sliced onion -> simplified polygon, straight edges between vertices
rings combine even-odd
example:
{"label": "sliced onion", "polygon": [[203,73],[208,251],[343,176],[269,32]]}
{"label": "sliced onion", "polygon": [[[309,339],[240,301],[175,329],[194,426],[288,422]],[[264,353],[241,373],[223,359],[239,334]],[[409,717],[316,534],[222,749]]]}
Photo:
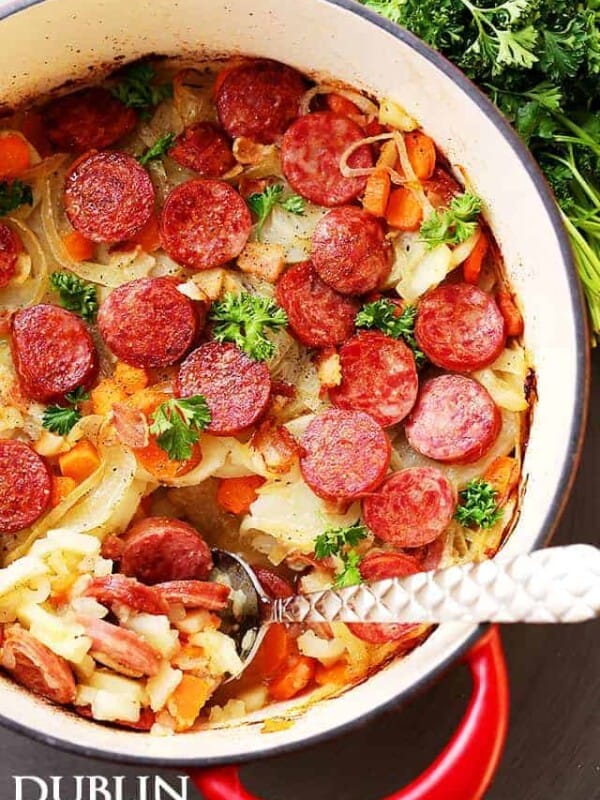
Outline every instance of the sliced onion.
{"label": "sliced onion", "polygon": [[0,306],[6,310],[15,310],[39,303],[45,293],[47,277],[47,264],[46,257],[38,238],[26,224],[16,218],[10,217],[5,221],[18,235],[24,246],[26,253],[30,260],[28,279],[21,283],[12,283],[0,290]]}
{"label": "sliced onion", "polygon": [[356,105],[363,114],[373,116],[377,116],[379,112],[379,108],[375,103],[358,92],[326,84],[319,84],[306,92],[301,101],[300,106],[300,114],[303,115],[310,113],[310,106],[314,97],[323,94],[337,94],[347,99]]}
{"label": "sliced onion", "polygon": [[[211,121],[215,119],[214,105],[212,101],[212,88],[214,76],[211,72],[203,73],[190,69],[183,69],[176,74],[173,80],[173,106],[180,118],[184,128],[202,121]],[[197,83],[192,83],[192,78],[196,78]]]}
{"label": "sliced onion", "polygon": [[400,132],[396,131],[392,134],[398,150],[398,154],[407,187],[413,192],[419,201],[423,209],[424,217],[426,218],[434,213],[434,208],[424,192],[422,185],[415,173],[409,158],[403,134]]}
{"label": "sliced onion", "polygon": [[399,185],[406,183],[406,179],[393,169],[384,165],[365,168],[353,168],[348,165],[348,161],[354,152],[365,145],[369,145],[375,142],[389,140],[394,138],[394,133],[383,133],[375,136],[366,137],[352,144],[345,150],[340,159],[340,170],[343,176],[348,178],[369,176],[375,172],[385,172],[390,175],[392,182]]}

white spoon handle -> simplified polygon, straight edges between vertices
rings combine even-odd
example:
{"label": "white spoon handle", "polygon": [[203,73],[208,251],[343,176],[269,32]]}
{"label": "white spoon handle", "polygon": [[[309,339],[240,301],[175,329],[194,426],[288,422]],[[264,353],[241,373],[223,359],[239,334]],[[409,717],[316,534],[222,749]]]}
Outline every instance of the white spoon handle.
{"label": "white spoon handle", "polygon": [[500,554],[494,559],[423,573],[335,590],[328,590],[274,601],[271,621],[315,623],[319,622],[433,623],[454,622],[477,623],[487,622],[568,623],[592,619],[600,615],[600,550],[588,545],[573,545],[546,549],[510,557]]}

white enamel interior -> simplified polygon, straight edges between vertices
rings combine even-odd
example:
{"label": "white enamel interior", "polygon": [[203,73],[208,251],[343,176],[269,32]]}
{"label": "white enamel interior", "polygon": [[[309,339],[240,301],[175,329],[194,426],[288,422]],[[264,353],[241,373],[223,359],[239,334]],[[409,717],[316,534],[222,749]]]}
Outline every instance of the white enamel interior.
{"label": "white enamel interior", "polygon": [[[121,57],[128,60],[152,53],[169,54],[236,51],[271,57],[311,72],[329,74],[383,96],[392,96],[417,118],[455,164],[463,165],[486,204],[487,216],[502,247],[510,277],[522,301],[526,319],[526,340],[537,369],[539,398],[525,464],[528,484],[519,522],[508,548],[530,550],[549,526],[572,466],[584,391],[584,337],[578,298],[564,243],[556,229],[548,201],[527,158],[480,97],[430,59],[425,50],[410,40],[404,41],[349,10],[326,0],[167,0],[45,0],[27,8],[27,1],[0,1],[0,101],[10,102],[51,89],[68,79],[87,76],[90,68]],[[288,730],[264,735],[257,724],[162,739],[109,729],[82,721],[49,706],[4,680],[0,684],[2,715],[11,723],[40,731],[57,743],[117,758],[142,758],[157,762],[233,760],[264,753],[329,732],[376,709],[440,669],[473,634],[472,626],[448,625],[438,629],[424,646],[339,698],[312,707]]]}

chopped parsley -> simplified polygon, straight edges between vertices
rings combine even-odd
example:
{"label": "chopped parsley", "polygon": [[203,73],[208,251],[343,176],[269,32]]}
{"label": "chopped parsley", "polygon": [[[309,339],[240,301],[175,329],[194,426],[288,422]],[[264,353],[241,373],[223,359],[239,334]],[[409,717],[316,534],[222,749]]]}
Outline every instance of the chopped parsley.
{"label": "chopped parsley", "polygon": [[490,483],[482,479],[472,479],[459,495],[459,502],[454,515],[456,520],[465,527],[491,528],[502,516],[503,512],[496,503],[497,492]]}
{"label": "chopped parsley", "polygon": [[172,147],[176,137],[174,133],[169,133],[158,138],[151,147],[148,148],[144,153],[137,157],[138,162],[143,166],[145,166],[150,162],[163,157],[169,150]]}
{"label": "chopped parsley", "polygon": [[171,460],[184,461],[191,457],[194,445],[199,440],[200,432],[210,424],[211,414],[205,399],[202,395],[194,395],[187,398],[173,398],[161,404],[151,416],[150,434],[155,435],[159,447],[165,451]]}
{"label": "chopped parsley", "polygon": [[256,226],[257,237],[260,241],[263,226],[266,220],[271,213],[275,206],[279,205],[291,214],[302,215],[305,213],[305,201],[300,195],[294,194],[287,197],[283,197],[284,187],[280,184],[275,184],[266,188],[263,192],[250,195],[247,200],[248,205],[251,210],[257,217],[257,228]]}
{"label": "chopped parsley", "polygon": [[231,342],[235,344],[248,355],[256,360],[267,360],[275,354],[275,345],[266,335],[267,330],[275,331],[287,325],[288,320],[285,311],[270,298],[259,295],[242,292],[238,294],[228,292],[222,300],[214,304],[209,318],[214,322],[213,335],[217,342]]}
{"label": "chopped parsley", "polygon": [[43,413],[42,420],[42,425],[48,430],[53,433],[63,436],[68,434],[74,426],[81,418],[81,413],[79,409],[80,404],[89,399],[89,395],[82,387],[78,387],[77,389],[65,395],[66,406],[58,405],[48,406]]}
{"label": "chopped parsley", "polygon": [[0,216],[4,216],[16,209],[25,204],[33,205],[33,195],[31,186],[19,180],[11,181],[0,181]]}
{"label": "chopped parsley", "polygon": [[154,85],[155,71],[153,66],[147,63],[138,63],[130,66],[125,72],[120,80],[112,89],[112,94],[125,105],[139,111],[141,119],[148,120],[151,116],[152,110],[164,100],[172,96],[173,90],[171,82],[158,85]]}
{"label": "chopped parsley", "polygon": [[356,316],[355,322],[356,328],[376,329],[395,339],[403,339],[413,352],[417,368],[421,368],[427,362],[424,354],[419,348],[414,335],[414,330],[417,313],[417,306],[408,304],[399,314],[399,307],[392,300],[385,298],[365,304]]}
{"label": "chopped parsley", "polygon": [[357,522],[346,528],[328,529],[316,537],[314,551],[317,559],[324,559],[331,556],[338,556],[343,562],[342,569],[336,577],[334,586],[341,588],[361,583],[362,579],[359,567],[361,557],[354,548],[369,535],[366,527]]}
{"label": "chopped parsley", "polygon": [[467,192],[453,198],[448,208],[437,211],[423,222],[420,229],[420,237],[430,250],[441,244],[456,245],[466,240],[475,233],[478,217],[481,211],[481,199]]}
{"label": "chopped parsley", "polygon": [[58,293],[61,306],[76,313],[88,322],[94,322],[98,309],[98,303],[96,287],[92,284],[83,280],[71,273],[55,271],[51,274],[50,279],[51,288]]}

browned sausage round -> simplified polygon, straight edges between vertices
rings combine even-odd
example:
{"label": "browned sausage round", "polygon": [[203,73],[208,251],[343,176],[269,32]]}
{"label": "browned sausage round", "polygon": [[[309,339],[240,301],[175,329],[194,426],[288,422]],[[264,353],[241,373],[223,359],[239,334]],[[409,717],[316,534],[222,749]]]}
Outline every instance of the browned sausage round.
{"label": "browned sausage round", "polygon": [[404,553],[389,551],[374,551],[369,552],[361,561],[359,567],[362,578],[366,581],[377,581],[399,577],[403,577],[418,573],[422,570],[419,560],[415,556]]}
{"label": "browned sausage round", "polygon": [[315,269],[321,278],[334,289],[343,294],[355,294],[360,295],[374,290],[383,282],[389,272],[391,263],[391,247],[385,236],[383,228],[379,220],[360,208],[352,206],[343,206],[332,210],[321,219],[315,229],[312,239],[312,261]]}
{"label": "browned sausage round", "polygon": [[297,339],[308,347],[326,347],[341,344],[352,335],[354,328],[354,321],[359,308],[358,302],[340,294],[323,282],[309,262],[304,262],[290,267],[279,280],[276,289],[277,302],[284,308],[287,314],[290,328]]}
{"label": "browned sausage round", "polygon": [[437,469],[429,467],[417,467],[402,470],[391,475],[378,489],[363,500],[362,507],[364,521],[378,538],[400,548],[420,547],[437,539],[446,529],[450,523],[456,506],[456,494],[453,487],[445,476]]}
{"label": "browned sausage round", "polygon": [[193,302],[178,289],[176,280],[165,277],[143,278],[124,284],[112,291],[100,308],[98,322],[101,335],[108,346],[120,360],[137,367],[152,368],[168,366],[180,360],[191,347],[199,328],[204,322],[205,313],[198,314]]}
{"label": "browned sausage round", "polygon": [[457,372],[471,372],[491,364],[502,352],[506,340],[504,319],[493,298],[474,285],[463,283],[440,286],[427,294],[419,303],[415,332],[416,341],[430,361],[437,366]]}
{"label": "browned sausage round", "polygon": [[57,306],[42,304],[20,310],[13,317],[11,329],[11,339],[13,359],[22,390],[29,398],[42,402],[60,401],[67,393],[79,387],[89,388],[95,380],[98,369],[97,353],[90,333],[80,318],[73,313]]}
{"label": "browned sausage round", "polygon": [[460,375],[442,375],[426,382],[421,389],[417,402],[405,425],[406,436],[411,447],[426,456],[435,460],[452,463],[470,463],[478,460],[490,449],[499,434],[501,423],[501,416],[498,408],[485,388],[474,380]]}
{"label": "browned sausage round", "polygon": [[179,370],[176,386],[177,396],[186,397],[199,394],[204,396],[211,413],[211,421],[206,430],[212,434],[228,436],[237,434],[257,422],[267,407],[271,390],[271,380],[269,370],[264,363],[253,360],[231,343],[208,342],[195,350],[185,359]]}
{"label": "browned sausage round", "polygon": [[402,623],[348,623],[347,628],[358,638],[371,644],[382,644],[407,639],[410,641],[414,632],[419,626],[414,624]]}
{"label": "browned sausage round", "polygon": [[16,274],[18,258],[23,250],[23,246],[21,240],[14,230],[4,223],[0,223],[0,289],[8,285]]}
{"label": "browned sausage round", "polygon": [[87,150],[107,148],[132,131],[137,123],[137,115],[133,109],[127,107],[104,88],[95,87],[73,93],[50,102],[43,110],[43,121],[47,137],[59,150],[81,153]]}
{"label": "browned sausage round", "polygon": [[405,418],[415,404],[418,390],[418,379],[413,353],[404,342],[392,338],[377,331],[362,331],[343,345],[339,353],[342,375],[342,384],[329,390],[329,395],[333,404],[341,408],[360,410],[370,414],[384,427],[396,424]]}
{"label": "browned sausage round", "polygon": [[168,255],[178,263],[196,270],[208,269],[219,266],[237,257],[243,249],[249,236],[252,224],[251,216],[248,207],[236,190],[224,181],[197,179],[180,184],[169,193],[162,211],[161,224],[161,242]]}
{"label": "browned sausage round", "polygon": [[15,680],[30,690],[58,704],[62,705],[74,702],[76,694],[76,684],[71,668],[66,660],[52,651],[20,626],[16,625],[6,629],[0,658],[0,662],[3,668],[8,671]]}
{"label": "browned sausage round", "polygon": [[300,102],[307,88],[306,83],[302,75],[290,67],[274,61],[260,60],[242,64],[227,71],[217,91],[216,102],[219,118],[224,128],[231,137],[247,137],[261,143],[271,143],[277,140],[299,113]]}
{"label": "browned sausage round", "polygon": [[120,152],[108,151],[92,152],[75,161],[66,176],[64,194],[65,211],[73,227],[89,239],[96,242],[114,243],[131,238],[145,226],[153,214],[155,197],[154,188],[147,171],[130,155]]}
{"label": "browned sausage round", "polygon": [[236,163],[228,137],[215,125],[209,122],[199,122],[187,128],[178,136],[168,154],[172,158],[183,167],[194,171],[204,178],[219,178],[231,169]]}
{"label": "browned sausage round", "polygon": [[[362,129],[350,118],[331,112],[316,112],[301,117],[288,128],[282,140],[281,158],[284,175],[295,191],[314,203],[328,207],[346,204],[355,199],[365,189],[366,177],[345,177],[340,170],[340,160],[347,149],[365,137]],[[366,145],[357,149],[348,160],[350,168],[370,168],[373,164],[371,149]]]}
{"label": "browned sausage round", "polygon": [[303,478],[314,493],[325,499],[352,499],[371,493],[383,480],[389,465],[391,454],[390,442],[380,425],[371,417],[363,412],[330,408],[317,415],[308,426],[301,441],[304,452],[300,462]]}
{"label": "browned sausage round", "polygon": [[49,470],[44,460],[26,443],[18,440],[0,439],[0,534],[12,533],[27,527],[37,520],[47,508],[50,502],[52,481]]}
{"label": "browned sausage round", "polygon": [[212,567],[212,559],[209,547],[195,528],[188,524],[179,520],[165,517],[149,517],[137,521],[127,532],[121,557],[120,568],[124,574],[136,578],[143,583],[152,585],[169,581],[206,579]]}

